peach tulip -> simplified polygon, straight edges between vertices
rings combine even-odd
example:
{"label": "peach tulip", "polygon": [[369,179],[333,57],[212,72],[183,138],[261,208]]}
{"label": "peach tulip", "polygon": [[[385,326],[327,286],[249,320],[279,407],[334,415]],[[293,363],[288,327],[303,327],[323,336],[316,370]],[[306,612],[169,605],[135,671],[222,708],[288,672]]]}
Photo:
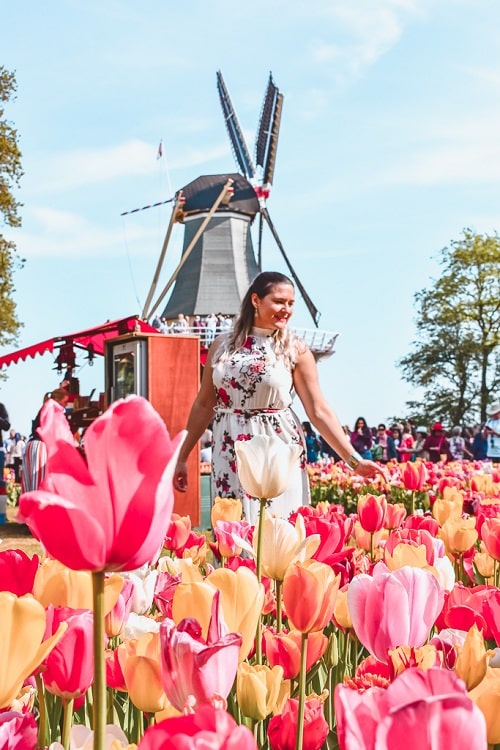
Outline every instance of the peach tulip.
{"label": "peach tulip", "polygon": [[460,518],[463,512],[463,494],[452,488],[446,488],[444,492],[444,497],[436,499],[432,507],[432,514],[434,518],[439,524],[441,526],[450,518]]}
{"label": "peach tulip", "polygon": [[467,695],[463,682],[448,670],[435,667],[427,670],[412,668],[404,671],[384,690],[375,687],[359,692],[342,684],[336,685],[334,698],[339,746],[340,750],[355,750],[381,748],[385,750],[421,750],[425,748],[453,748],[457,750],[486,750],[486,729],[484,717]]}
{"label": "peach tulip", "polygon": [[334,610],[334,621],[341,629],[346,630],[351,629],[353,626],[349,611],[347,599],[348,585],[346,584],[340,588],[337,594]]}
{"label": "peach tulip", "polygon": [[222,617],[220,602],[221,595],[218,591],[213,598],[212,612],[207,639],[202,638],[200,624],[194,619],[185,619],[176,627],[173,621],[166,619],[160,624],[161,652],[161,662],[164,690],[169,700],[175,708],[182,712],[190,700],[194,698],[198,707],[211,702],[214,696],[226,699],[233,685],[238,665],[238,656],[242,638],[239,633],[230,633]]}
{"label": "peach tulip", "polygon": [[407,512],[403,503],[388,503],[384,523],[384,528],[391,530],[399,528],[406,518]]}
{"label": "peach tulip", "polygon": [[[74,724],[70,731],[70,750],[91,750],[94,746],[94,733],[92,729],[82,724]],[[115,725],[110,724],[105,727],[105,747],[110,750],[137,750],[137,745],[128,743],[128,739],[122,729]],[[49,745],[48,750],[64,750],[63,745],[58,742],[54,742]]]}
{"label": "peach tulip", "polygon": [[483,635],[474,623],[467,633],[463,646],[457,646],[458,655],[454,667],[457,674],[465,683],[469,691],[475,688],[482,680],[485,677],[489,659],[494,655],[495,651],[486,649]]}
{"label": "peach tulip", "polygon": [[238,667],[236,682],[236,693],[238,706],[243,715],[251,718],[256,721],[264,720],[273,710],[276,705],[283,676],[283,668],[279,665],[271,667],[264,665],[257,665],[253,666],[243,661]]}
{"label": "peach tulip", "polygon": [[50,554],[74,570],[133,570],[154,559],[159,553],[169,524],[173,503],[172,475],[184,433],[171,440],[163,421],[146,398],[131,396],[115,402],[86,430],[85,441],[86,462],[74,445],[66,418],[52,399],[47,400],[42,410],[39,432],[47,447],[47,474],[39,489],[20,496],[20,519],[25,521]]}
{"label": "peach tulip", "polygon": [[388,660],[387,651],[398,646],[408,646],[421,647],[426,641],[432,627],[443,606],[444,593],[437,579],[429,572],[420,568],[406,566],[391,572],[384,563],[379,562],[374,567],[372,576],[362,574],[355,576],[349,585],[347,598],[354,629],[359,640],[371,654],[386,664]]}
{"label": "peach tulip", "polygon": [[283,583],[283,600],[288,618],[293,627],[303,633],[323,630],[332,619],[335,603],[340,581],[340,574],[336,576],[330,566],[313,560],[309,560],[302,563],[298,562],[289,566],[285,575]]}
{"label": "peach tulip", "polygon": [[161,665],[161,649],[159,633],[145,633],[137,639],[126,641],[117,647],[118,659],[126,689],[133,704],[140,710],[147,713],[155,713],[165,710],[169,704],[163,685]]}
{"label": "peach tulip", "polygon": [[242,441],[236,440],[234,446],[236,454],[238,474],[241,484],[249,495],[255,498],[264,499],[272,499],[283,493],[288,487],[291,468],[298,462],[303,449],[300,444],[289,444],[274,435],[256,435],[250,439]]}
{"label": "peach tulip", "polygon": [[[302,643],[302,633],[296,629],[286,632],[275,633],[266,628],[263,632],[265,643],[265,652],[268,663],[272,666],[280,665],[284,671],[284,679],[295,679],[299,674]],[[306,672],[322,658],[328,646],[329,641],[326,635],[320,631],[309,632],[306,647]]]}
{"label": "peach tulip", "polygon": [[39,666],[61,638],[68,627],[63,622],[52,636],[45,638],[46,624],[46,613],[42,605],[29,594],[18,598],[10,592],[0,592],[0,610],[2,614],[0,621],[0,708],[7,708],[17,696],[26,678]]}
{"label": "peach tulip", "polygon": [[251,731],[245,726],[236,724],[235,720],[225,710],[211,706],[202,706],[194,713],[167,719],[147,729],[140,744],[140,750],[175,750],[193,748],[210,748],[222,750],[258,750],[256,742]]}
{"label": "peach tulip", "polygon": [[488,745],[492,746],[500,743],[500,712],[498,708],[500,700],[500,668],[487,667],[486,674],[482,681],[472,690],[468,693],[471,699],[481,711],[486,721]]}
{"label": "peach tulip", "polygon": [[447,519],[440,529],[438,535],[444,542],[447,553],[454,555],[461,554],[471,549],[475,544],[478,538],[478,533],[475,526],[475,518],[471,517],[469,518],[453,517]]}
{"label": "peach tulip", "polygon": [[218,520],[227,521],[240,521],[242,518],[242,503],[240,499],[228,498],[222,498],[219,496],[215,496],[211,511],[211,524],[214,529]]}
{"label": "peach tulip", "polygon": [[384,528],[384,524],[387,507],[387,501],[384,495],[363,494],[359,498],[357,505],[357,512],[359,523],[365,531],[371,534],[379,531]]}

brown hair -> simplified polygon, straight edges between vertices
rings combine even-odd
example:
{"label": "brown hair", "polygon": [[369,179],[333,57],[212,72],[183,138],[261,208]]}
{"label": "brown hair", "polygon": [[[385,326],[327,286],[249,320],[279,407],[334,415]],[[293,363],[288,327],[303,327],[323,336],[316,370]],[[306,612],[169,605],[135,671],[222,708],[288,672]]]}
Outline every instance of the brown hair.
{"label": "brown hair", "polygon": [[58,388],[54,390],[45,394],[44,399],[44,404],[48,399],[52,399],[60,404],[66,397],[66,399],[70,396],[67,390],[63,388]]}

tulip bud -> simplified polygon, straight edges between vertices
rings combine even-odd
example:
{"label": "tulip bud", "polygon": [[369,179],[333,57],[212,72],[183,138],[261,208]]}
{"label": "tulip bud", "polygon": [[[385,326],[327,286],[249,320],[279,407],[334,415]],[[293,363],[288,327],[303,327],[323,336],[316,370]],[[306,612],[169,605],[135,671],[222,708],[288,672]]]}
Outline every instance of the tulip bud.
{"label": "tulip bud", "polygon": [[459,653],[455,665],[455,670],[459,677],[465,681],[468,690],[471,690],[478,685],[483,679],[486,673],[489,658],[494,655],[494,651],[486,651],[484,638],[474,622],[468,632],[462,647],[456,646]]}
{"label": "tulip bud", "polygon": [[328,646],[325,652],[324,657],[325,664],[328,671],[332,669],[337,666],[339,660],[338,647],[338,641],[336,633],[332,633],[329,638],[328,642]]}

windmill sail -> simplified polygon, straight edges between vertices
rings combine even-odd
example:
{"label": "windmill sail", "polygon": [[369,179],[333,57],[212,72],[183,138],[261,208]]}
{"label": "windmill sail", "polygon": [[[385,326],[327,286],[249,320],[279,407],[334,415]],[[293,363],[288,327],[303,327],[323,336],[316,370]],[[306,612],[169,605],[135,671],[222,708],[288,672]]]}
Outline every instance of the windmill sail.
{"label": "windmill sail", "polygon": [[261,114],[256,143],[256,164],[262,168],[263,172],[262,181],[264,185],[272,184],[274,172],[277,147],[283,102],[283,96],[273,81],[271,73],[270,74]]}
{"label": "windmill sail", "polygon": [[235,158],[244,176],[248,178],[254,177],[255,173],[255,168],[248,150],[226,87],[221,72],[217,71],[217,86],[226,125],[229,135]]}

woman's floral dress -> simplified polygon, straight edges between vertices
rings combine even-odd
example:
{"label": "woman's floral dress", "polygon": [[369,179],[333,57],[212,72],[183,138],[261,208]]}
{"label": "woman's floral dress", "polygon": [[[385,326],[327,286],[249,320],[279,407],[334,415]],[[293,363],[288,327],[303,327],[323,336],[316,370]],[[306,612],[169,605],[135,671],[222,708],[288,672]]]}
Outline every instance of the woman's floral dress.
{"label": "woman's floral dress", "polygon": [[259,502],[246,494],[238,479],[234,446],[235,440],[247,440],[256,435],[276,435],[289,444],[298,443],[304,447],[304,453],[291,475],[288,489],[281,495],[270,502],[269,511],[286,519],[299,506],[310,503],[309,483],[306,464],[304,439],[300,422],[291,409],[293,380],[291,372],[284,361],[276,356],[273,337],[266,330],[253,328],[242,349],[228,355],[224,354],[218,359],[216,354],[214,358],[213,379],[217,400],[212,428],[213,434],[212,469],[212,496],[241,498],[246,519],[253,525],[257,519]]}

